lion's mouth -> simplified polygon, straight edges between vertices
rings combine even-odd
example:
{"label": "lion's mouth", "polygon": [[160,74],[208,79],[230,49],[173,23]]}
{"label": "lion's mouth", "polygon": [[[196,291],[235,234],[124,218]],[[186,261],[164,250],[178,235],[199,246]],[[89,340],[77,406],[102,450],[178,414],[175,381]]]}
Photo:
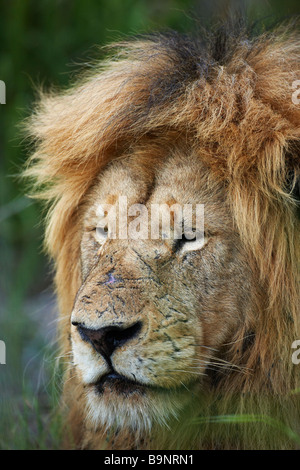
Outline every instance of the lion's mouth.
{"label": "lion's mouth", "polygon": [[111,372],[104,375],[94,384],[98,394],[103,394],[107,390],[116,392],[120,394],[129,394],[138,392],[144,394],[146,386],[137,381],[130,379],[115,372]]}

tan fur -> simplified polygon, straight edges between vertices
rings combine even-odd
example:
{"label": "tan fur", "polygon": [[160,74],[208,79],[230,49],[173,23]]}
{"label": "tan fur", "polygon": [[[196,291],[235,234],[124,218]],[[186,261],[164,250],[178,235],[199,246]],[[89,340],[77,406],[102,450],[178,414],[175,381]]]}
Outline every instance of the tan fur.
{"label": "tan fur", "polygon": [[[47,220],[46,247],[55,261],[57,291],[61,314],[61,345],[64,355],[73,351],[74,360],[67,371],[64,396],[75,447],[88,448],[293,448],[294,441],[280,434],[274,438],[266,425],[190,425],[191,417],[233,413],[271,414],[296,430],[299,425],[299,399],[290,393],[299,387],[300,366],[292,364],[292,342],[299,337],[299,222],[295,202],[286,186],[289,171],[299,176],[300,106],[292,103],[292,82],[300,77],[299,63],[300,43],[298,34],[278,31],[254,40],[237,40],[223,64],[212,60],[207,52],[207,67],[197,73],[186,58],[182,70],[178,50],[161,37],[121,45],[119,54],[65,92],[42,95],[27,128],[37,144],[26,174],[33,178],[39,196],[51,204]],[[95,212],[97,204],[118,199],[124,193],[130,201],[144,203],[173,201],[205,203],[205,223],[210,239],[203,249],[184,258],[176,255],[168,242],[109,240],[100,255],[91,228],[96,226]],[[73,318],[94,328],[116,322],[120,316],[127,322],[142,320],[143,328],[137,337],[114,354],[115,365],[124,375],[134,373],[139,381],[158,387],[126,397],[109,388],[101,398],[94,396],[92,383],[105,369],[105,361],[82,340],[69,322],[73,310]],[[105,284],[108,274],[113,269],[122,291]],[[107,409],[108,431],[100,416],[101,409]],[[83,301],[86,295],[93,297],[88,305]],[[137,367],[138,358],[144,361],[145,366]],[[95,312],[100,309],[105,312],[101,318]]]}

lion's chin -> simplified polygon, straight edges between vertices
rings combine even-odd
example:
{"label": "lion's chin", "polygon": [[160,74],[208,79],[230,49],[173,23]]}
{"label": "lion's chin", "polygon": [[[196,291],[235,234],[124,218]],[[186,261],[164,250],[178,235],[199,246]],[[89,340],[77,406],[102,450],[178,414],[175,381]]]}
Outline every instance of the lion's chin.
{"label": "lion's chin", "polygon": [[87,394],[87,420],[92,427],[96,430],[102,427],[105,431],[120,430],[126,430],[134,433],[140,435],[147,433],[156,425],[164,426],[168,427],[168,422],[172,419],[178,419],[180,412],[187,402],[187,395],[185,390],[173,390],[173,391],[148,387],[138,383],[109,377],[108,379],[91,387]]}
{"label": "lion's chin", "polygon": [[96,392],[100,395],[102,395],[114,393],[120,395],[124,395],[128,398],[132,394],[139,396],[139,395],[143,395],[148,387],[147,386],[136,381],[130,379],[117,373],[108,373],[101,377],[94,385]]}

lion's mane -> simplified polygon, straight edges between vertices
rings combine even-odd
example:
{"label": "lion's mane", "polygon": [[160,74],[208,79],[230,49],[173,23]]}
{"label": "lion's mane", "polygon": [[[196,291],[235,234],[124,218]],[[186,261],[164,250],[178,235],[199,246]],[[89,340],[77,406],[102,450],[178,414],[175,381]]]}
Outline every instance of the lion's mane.
{"label": "lion's mane", "polygon": [[[258,291],[264,291],[264,307],[256,312],[256,331],[242,356],[233,343],[230,362],[256,371],[254,375],[245,375],[230,371],[218,381],[215,391],[203,398],[207,411],[216,414],[249,410],[248,402],[256,413],[271,413],[273,408],[266,405],[266,396],[272,396],[277,404],[275,409],[285,408],[280,417],[290,426],[299,426],[299,368],[291,362],[292,342],[300,338],[299,323],[299,250],[300,244],[299,215],[297,211],[297,180],[299,173],[300,104],[292,103],[293,85],[300,77],[300,38],[296,30],[290,26],[253,38],[243,33],[235,34],[218,33],[196,39],[174,33],[160,34],[118,44],[109,59],[93,67],[73,87],[61,92],[42,93],[26,128],[35,141],[35,151],[30,159],[26,173],[32,180],[35,194],[49,204],[46,233],[46,248],[55,262],[57,292],[60,310],[60,342],[64,354],[70,353],[69,332],[70,315],[75,297],[80,285],[80,243],[81,209],[85,196],[104,166],[130,148],[142,145],[144,165],[150,168],[156,164],[160,149],[182,137],[194,148],[201,147],[204,162],[215,179],[226,185],[228,202],[242,241],[249,254],[249,262],[256,268]],[[220,444],[213,423],[211,435],[205,431],[205,439],[188,437],[193,443],[184,445],[211,447],[221,446],[246,448],[256,446],[281,447],[281,444],[248,435],[249,442],[243,442],[240,433],[228,433]],[[68,379],[64,398],[70,409],[71,427],[83,427],[80,411],[79,385]],[[82,437],[78,429],[74,434],[77,445],[82,445]],[[90,437],[90,448],[100,443],[99,437]],[[152,442],[152,448],[171,445],[167,437],[165,444]],[[233,395],[237,398],[234,408],[226,407]]]}

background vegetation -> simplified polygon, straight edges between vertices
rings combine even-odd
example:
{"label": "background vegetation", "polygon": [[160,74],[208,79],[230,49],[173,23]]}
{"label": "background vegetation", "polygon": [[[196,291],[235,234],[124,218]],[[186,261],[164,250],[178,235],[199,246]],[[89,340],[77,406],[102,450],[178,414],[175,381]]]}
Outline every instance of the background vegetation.
{"label": "background vegetation", "polygon": [[43,0],[0,0],[0,78],[7,86],[6,105],[0,105],[0,339],[5,341],[7,350],[7,365],[0,365],[0,449],[56,448],[59,435],[59,419],[54,416],[52,410],[57,401],[60,385],[59,372],[53,380],[56,358],[55,331],[56,327],[55,302],[51,284],[51,269],[42,252],[42,240],[41,207],[24,196],[24,188],[17,177],[26,159],[28,151],[19,136],[18,125],[30,112],[37,86],[42,85],[46,88],[52,84],[62,86],[67,84],[75,71],[97,55],[96,45],[103,45],[127,35],[171,28],[186,32],[196,26],[192,17],[196,16],[204,22],[215,12],[222,18],[231,4],[247,9],[251,18],[264,18],[268,21],[299,12],[298,0],[273,1],[253,0],[244,1],[206,0]]}

